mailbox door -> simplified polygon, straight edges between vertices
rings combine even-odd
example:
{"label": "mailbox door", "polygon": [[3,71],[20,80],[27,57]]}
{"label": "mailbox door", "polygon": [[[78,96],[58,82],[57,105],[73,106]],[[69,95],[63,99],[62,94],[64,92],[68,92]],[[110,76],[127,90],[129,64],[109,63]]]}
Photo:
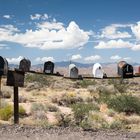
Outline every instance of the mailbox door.
{"label": "mailbox door", "polygon": [[7,86],[21,87],[25,86],[24,85],[24,72],[18,71],[13,71],[9,70],[7,76]]}

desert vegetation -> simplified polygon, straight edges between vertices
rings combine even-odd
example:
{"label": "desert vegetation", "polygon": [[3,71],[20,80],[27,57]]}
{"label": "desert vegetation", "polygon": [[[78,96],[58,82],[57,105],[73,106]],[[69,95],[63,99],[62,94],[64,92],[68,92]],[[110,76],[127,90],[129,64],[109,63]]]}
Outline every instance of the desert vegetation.
{"label": "desert vegetation", "polygon": [[[107,79],[73,80],[65,79],[61,77],[48,76],[31,74],[26,74],[25,83],[24,88],[19,88],[19,98],[20,110],[19,108],[20,116],[20,123],[30,125],[37,125],[47,127],[54,127],[58,126],[61,127],[79,127],[85,130],[100,129],[126,129],[140,131],[140,88],[139,90],[140,84],[140,78],[127,79],[122,81],[118,79],[109,80]],[[2,92],[0,100],[0,123],[6,123],[13,124],[13,90],[11,87],[7,87],[5,84],[6,79],[3,79],[2,83]]]}

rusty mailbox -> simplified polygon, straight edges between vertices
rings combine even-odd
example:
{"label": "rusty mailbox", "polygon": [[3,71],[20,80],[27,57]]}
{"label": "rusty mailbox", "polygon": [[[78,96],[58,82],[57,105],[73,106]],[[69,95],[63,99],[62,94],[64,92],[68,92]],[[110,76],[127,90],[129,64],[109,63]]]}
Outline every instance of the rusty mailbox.
{"label": "rusty mailbox", "polygon": [[44,71],[43,72],[47,74],[53,74],[54,72],[54,63],[50,61],[48,61],[44,63]]}
{"label": "rusty mailbox", "polygon": [[0,76],[5,75],[7,75],[8,69],[8,63],[6,59],[0,56]]}
{"label": "rusty mailbox", "polygon": [[8,70],[7,77],[7,86],[19,87],[23,87],[24,85],[24,79],[25,73],[22,71],[18,70],[12,71],[13,70]]}
{"label": "rusty mailbox", "polygon": [[30,71],[31,63],[32,62],[28,59],[24,59],[26,58],[22,59],[20,62],[19,69],[20,70],[24,72],[26,72]]}

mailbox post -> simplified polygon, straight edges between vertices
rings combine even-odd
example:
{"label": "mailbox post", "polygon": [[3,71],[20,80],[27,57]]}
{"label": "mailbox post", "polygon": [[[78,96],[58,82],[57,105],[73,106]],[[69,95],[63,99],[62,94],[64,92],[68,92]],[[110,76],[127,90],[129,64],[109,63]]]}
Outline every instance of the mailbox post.
{"label": "mailbox post", "polygon": [[18,87],[23,87],[24,85],[24,74],[26,74],[22,71],[18,70],[13,71],[9,70],[8,72],[7,79],[7,86],[13,86],[14,94],[14,124],[18,124],[19,122],[19,101],[18,97],[19,93],[18,91]]}

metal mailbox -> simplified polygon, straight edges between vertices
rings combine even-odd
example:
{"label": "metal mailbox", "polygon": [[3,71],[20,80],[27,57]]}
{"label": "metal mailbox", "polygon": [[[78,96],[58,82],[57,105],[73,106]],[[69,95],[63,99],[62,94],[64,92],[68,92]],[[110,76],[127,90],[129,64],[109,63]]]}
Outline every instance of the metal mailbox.
{"label": "metal mailbox", "polygon": [[24,72],[26,72],[30,71],[31,63],[32,62],[28,59],[24,59],[26,58],[22,59],[20,62],[19,69],[20,70]]}
{"label": "metal mailbox", "polygon": [[44,68],[43,72],[47,74],[53,74],[54,72],[54,63],[50,61],[48,61],[44,63]]}
{"label": "metal mailbox", "polygon": [[5,75],[7,75],[8,69],[8,63],[6,59],[1,56],[0,57],[0,76]]}
{"label": "metal mailbox", "polygon": [[25,86],[24,85],[24,79],[25,73],[22,71],[17,70],[13,71],[12,70],[8,70],[7,79],[7,86],[21,87]]}

